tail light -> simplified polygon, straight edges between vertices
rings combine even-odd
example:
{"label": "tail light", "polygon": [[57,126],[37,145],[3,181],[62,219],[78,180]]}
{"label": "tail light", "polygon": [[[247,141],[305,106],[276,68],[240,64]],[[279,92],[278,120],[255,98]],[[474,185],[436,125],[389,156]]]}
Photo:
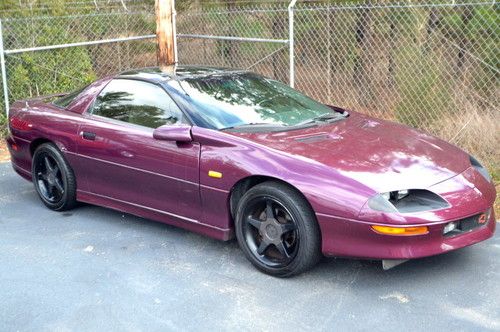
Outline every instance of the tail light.
{"label": "tail light", "polygon": [[10,127],[13,129],[27,131],[27,130],[31,130],[32,126],[32,124],[27,121],[20,119],[16,117],[12,117],[10,120]]}

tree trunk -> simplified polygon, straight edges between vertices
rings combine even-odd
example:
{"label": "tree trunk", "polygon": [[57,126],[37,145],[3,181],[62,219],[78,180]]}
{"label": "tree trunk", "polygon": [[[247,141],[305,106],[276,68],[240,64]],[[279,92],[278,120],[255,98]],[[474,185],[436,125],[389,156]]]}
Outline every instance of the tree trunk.
{"label": "tree trunk", "polygon": [[396,42],[397,32],[396,22],[395,21],[396,17],[390,17],[390,24],[388,47],[389,56],[388,63],[388,82],[390,87],[393,87],[395,83],[395,62],[394,55]]}
{"label": "tree trunk", "polygon": [[[272,61],[273,74],[275,79],[285,83],[289,82],[288,81],[288,62],[286,57],[286,53],[287,49],[284,49],[274,54]],[[272,35],[273,39],[283,39],[286,31],[285,28],[285,15],[281,12],[276,12],[272,24]]]}
{"label": "tree trunk", "polygon": [[369,57],[368,46],[370,37],[371,13],[370,2],[367,2],[359,9],[357,14],[356,35],[357,54],[354,63],[353,81],[358,90],[360,97],[361,104],[367,104],[371,95],[369,83]]}
{"label": "tree trunk", "polygon": [[439,12],[439,9],[434,7],[430,9],[428,18],[426,26],[426,35],[425,40],[423,44],[423,54],[428,54],[429,50],[430,51],[432,38],[435,32],[440,26],[441,20],[441,16]]}
{"label": "tree trunk", "polygon": [[[222,46],[222,52],[225,63],[230,67],[236,67],[236,58],[235,60],[236,46],[235,41],[229,40],[221,40]],[[229,17],[232,17],[236,5],[235,0],[228,0],[226,3],[226,7],[229,13]],[[232,36],[233,34],[232,32],[233,28],[231,25],[227,25],[225,31],[226,36]]]}
{"label": "tree trunk", "polygon": [[469,23],[473,17],[474,13],[474,9],[469,6],[463,6],[461,15],[462,25],[462,31],[461,29],[459,44],[458,42],[459,49],[457,57],[456,70],[456,76],[462,76],[464,70],[464,66],[465,58],[467,52],[470,47],[470,40],[467,35],[467,31]]}
{"label": "tree trunk", "polygon": [[329,43],[328,41],[330,56],[330,61],[329,65],[331,74],[333,75],[337,73],[339,68],[340,62],[338,48],[339,38],[337,38],[337,34],[341,33],[338,29],[336,24],[337,20],[336,16],[337,11],[330,9],[328,12],[328,33]]}

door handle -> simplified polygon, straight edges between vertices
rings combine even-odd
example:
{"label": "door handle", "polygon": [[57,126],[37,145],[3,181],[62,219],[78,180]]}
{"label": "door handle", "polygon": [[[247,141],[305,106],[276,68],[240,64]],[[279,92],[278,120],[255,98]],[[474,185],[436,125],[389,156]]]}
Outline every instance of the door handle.
{"label": "door handle", "polygon": [[96,139],[96,135],[95,133],[82,131],[81,133],[81,137],[86,140],[89,140],[94,141]]}

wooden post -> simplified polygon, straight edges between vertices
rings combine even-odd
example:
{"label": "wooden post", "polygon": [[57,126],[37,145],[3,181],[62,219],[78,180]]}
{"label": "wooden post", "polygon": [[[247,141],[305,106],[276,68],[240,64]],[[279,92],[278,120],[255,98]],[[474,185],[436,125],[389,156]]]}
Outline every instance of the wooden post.
{"label": "wooden post", "polygon": [[175,63],[175,57],[174,24],[173,18],[174,0],[155,0],[156,21],[157,27],[156,33],[157,33],[158,50],[157,54],[158,64],[161,70],[169,70]]}

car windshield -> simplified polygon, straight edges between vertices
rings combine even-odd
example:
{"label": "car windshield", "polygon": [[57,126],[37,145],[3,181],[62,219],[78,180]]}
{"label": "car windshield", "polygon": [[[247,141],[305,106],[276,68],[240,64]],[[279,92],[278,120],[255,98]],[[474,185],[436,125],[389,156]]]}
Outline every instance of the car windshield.
{"label": "car windshield", "polygon": [[330,108],[306,96],[284,84],[252,73],[239,73],[228,75],[216,75],[200,78],[188,78],[178,81],[170,81],[168,84],[175,89],[188,100],[190,105],[195,107],[196,116],[209,126],[218,129],[223,129],[254,125],[275,126],[279,127],[288,126],[295,126],[311,122],[315,119],[329,114],[336,115]]}

